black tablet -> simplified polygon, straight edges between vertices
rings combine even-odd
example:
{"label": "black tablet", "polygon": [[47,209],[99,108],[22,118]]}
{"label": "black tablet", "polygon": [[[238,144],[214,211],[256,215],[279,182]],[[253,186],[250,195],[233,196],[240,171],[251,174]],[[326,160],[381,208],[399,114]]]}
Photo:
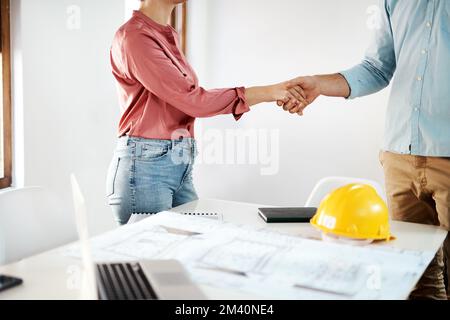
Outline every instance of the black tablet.
{"label": "black tablet", "polygon": [[259,215],[265,222],[270,223],[309,223],[312,218],[315,214],[318,208],[308,207],[298,207],[296,208],[259,208]]}

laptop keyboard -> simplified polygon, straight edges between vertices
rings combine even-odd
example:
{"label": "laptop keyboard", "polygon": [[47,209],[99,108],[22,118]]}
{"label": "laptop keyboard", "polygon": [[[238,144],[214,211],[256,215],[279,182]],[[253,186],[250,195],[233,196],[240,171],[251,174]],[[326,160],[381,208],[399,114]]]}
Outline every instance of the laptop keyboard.
{"label": "laptop keyboard", "polygon": [[157,296],[144,273],[139,263],[120,263],[118,264],[98,264],[97,266],[99,287],[104,290],[100,290],[100,300],[158,300]]}

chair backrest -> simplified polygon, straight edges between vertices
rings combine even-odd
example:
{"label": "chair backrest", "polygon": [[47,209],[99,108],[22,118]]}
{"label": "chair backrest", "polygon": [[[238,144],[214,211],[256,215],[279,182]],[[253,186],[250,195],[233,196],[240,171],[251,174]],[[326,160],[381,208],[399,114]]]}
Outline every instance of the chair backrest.
{"label": "chair backrest", "polygon": [[0,192],[0,265],[11,263],[21,259],[68,243],[77,239],[75,226],[72,215],[72,204],[64,206],[44,188],[38,187],[30,187],[28,188],[16,189]]}
{"label": "chair backrest", "polygon": [[314,188],[309,197],[305,205],[307,207],[318,207],[323,199],[332,191],[343,186],[354,183],[360,183],[370,185],[375,188],[377,192],[384,201],[386,201],[386,196],[383,188],[378,182],[370,180],[357,178],[343,177],[328,177],[319,181]]}

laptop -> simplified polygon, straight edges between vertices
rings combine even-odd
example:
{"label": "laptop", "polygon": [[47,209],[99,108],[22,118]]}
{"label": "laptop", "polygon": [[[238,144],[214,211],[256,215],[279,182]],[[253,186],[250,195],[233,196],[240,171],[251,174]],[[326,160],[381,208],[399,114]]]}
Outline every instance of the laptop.
{"label": "laptop", "polygon": [[175,260],[140,261],[132,263],[110,263],[94,264],[90,247],[87,224],[87,216],[85,200],[75,176],[71,174],[71,181],[77,228],[79,234],[83,269],[82,298],[89,300],[201,300],[208,299],[191,280],[187,272],[181,263]]}

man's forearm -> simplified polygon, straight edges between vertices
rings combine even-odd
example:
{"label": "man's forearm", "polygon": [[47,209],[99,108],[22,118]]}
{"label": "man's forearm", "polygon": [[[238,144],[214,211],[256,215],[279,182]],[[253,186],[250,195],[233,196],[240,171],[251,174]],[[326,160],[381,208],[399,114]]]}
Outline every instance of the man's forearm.
{"label": "man's forearm", "polygon": [[346,79],[342,75],[337,73],[337,74],[320,75],[314,76],[316,78],[320,88],[320,94],[325,96],[334,97],[342,97],[347,98],[351,95],[351,90]]}

